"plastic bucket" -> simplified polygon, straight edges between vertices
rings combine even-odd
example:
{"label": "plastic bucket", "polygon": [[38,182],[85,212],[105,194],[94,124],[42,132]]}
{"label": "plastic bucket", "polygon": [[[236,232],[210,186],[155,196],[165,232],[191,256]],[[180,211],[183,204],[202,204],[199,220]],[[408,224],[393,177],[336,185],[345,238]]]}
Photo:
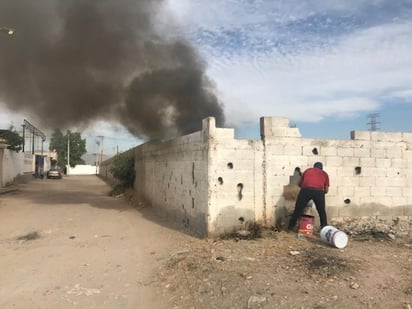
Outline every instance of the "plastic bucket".
{"label": "plastic bucket", "polygon": [[299,224],[299,228],[298,233],[305,235],[311,235],[313,234],[314,216],[308,215],[302,215],[300,218]]}
{"label": "plastic bucket", "polygon": [[348,243],[348,238],[347,234],[343,232],[332,226],[327,226],[323,227],[320,233],[320,238],[321,236],[322,241],[337,248],[341,249],[346,247]]}

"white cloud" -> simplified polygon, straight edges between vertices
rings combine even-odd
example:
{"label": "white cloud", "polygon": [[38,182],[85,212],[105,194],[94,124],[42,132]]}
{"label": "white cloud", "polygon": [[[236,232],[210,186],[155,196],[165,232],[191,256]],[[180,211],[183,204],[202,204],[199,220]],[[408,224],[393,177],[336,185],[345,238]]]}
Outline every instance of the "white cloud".
{"label": "white cloud", "polygon": [[[412,59],[409,55],[412,48],[412,22],[401,18],[388,18],[382,23],[377,16],[371,25],[358,25],[356,17],[351,19],[352,13],[367,17],[368,11],[356,12],[368,5],[379,10],[388,1],[319,1],[309,3],[300,1],[223,1],[176,0],[170,1],[188,31],[209,63],[208,75],[215,81],[225,108],[229,125],[256,122],[260,116],[285,116],[298,121],[318,121],[328,116],[349,117],[358,113],[377,110],[385,104],[385,100],[400,98],[411,99],[412,71]],[[323,19],[321,25],[312,25],[306,20],[301,25],[298,21],[317,14],[327,15],[332,12],[331,16]],[[282,28],[278,25],[293,22],[299,29]],[[330,27],[335,23],[334,28],[341,32],[334,34],[332,29],[320,30],[320,26]],[[352,23],[341,20],[347,17]]]}

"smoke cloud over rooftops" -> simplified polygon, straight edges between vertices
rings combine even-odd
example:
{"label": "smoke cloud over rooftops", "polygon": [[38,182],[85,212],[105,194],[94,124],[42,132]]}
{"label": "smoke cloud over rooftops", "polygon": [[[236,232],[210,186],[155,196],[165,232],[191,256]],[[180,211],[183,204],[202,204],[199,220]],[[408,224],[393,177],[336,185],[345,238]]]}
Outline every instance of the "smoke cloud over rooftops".
{"label": "smoke cloud over rooftops", "polygon": [[213,115],[221,126],[224,122],[223,108],[215,93],[213,84],[205,74],[206,66],[194,48],[181,37],[160,31],[159,22],[169,22],[170,18],[161,19],[165,14],[164,0],[69,0],[1,0],[0,5],[0,24],[16,28],[14,37],[0,38],[0,101],[13,111],[29,113],[42,121],[42,125],[51,128],[65,128],[75,125],[87,124],[96,119],[114,119],[120,122],[132,133],[141,138],[164,138],[179,134],[184,134],[201,129],[201,119]]}

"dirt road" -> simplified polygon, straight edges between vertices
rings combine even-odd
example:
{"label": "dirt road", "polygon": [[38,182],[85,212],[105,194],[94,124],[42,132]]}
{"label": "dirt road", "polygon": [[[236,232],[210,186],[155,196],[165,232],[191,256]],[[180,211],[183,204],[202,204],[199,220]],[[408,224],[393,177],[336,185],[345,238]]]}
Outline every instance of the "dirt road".
{"label": "dirt road", "polygon": [[107,196],[110,188],[98,178],[93,176],[72,176],[57,180],[37,180],[19,186],[19,191],[0,196],[0,309],[17,308],[148,308],[167,308],[164,299],[160,298],[153,284],[154,279],[153,274],[177,244],[191,237],[167,227],[167,223],[152,215],[149,209],[137,210],[129,205],[124,199],[117,199]]}
{"label": "dirt road", "polygon": [[317,234],[310,237],[297,238],[296,234],[262,229],[263,237],[250,239],[233,236],[226,239],[200,239],[188,236],[152,214],[149,208],[135,209],[122,198],[115,199],[106,195],[110,188],[96,177],[70,177],[60,180],[38,180],[19,186],[19,191],[0,196],[0,308],[42,308],[72,308],[197,309],[314,308],[318,309],[363,308],[382,309],[393,308],[412,309],[412,223],[396,219],[393,226],[367,233],[357,240],[352,236],[346,249],[338,249],[323,243]]}

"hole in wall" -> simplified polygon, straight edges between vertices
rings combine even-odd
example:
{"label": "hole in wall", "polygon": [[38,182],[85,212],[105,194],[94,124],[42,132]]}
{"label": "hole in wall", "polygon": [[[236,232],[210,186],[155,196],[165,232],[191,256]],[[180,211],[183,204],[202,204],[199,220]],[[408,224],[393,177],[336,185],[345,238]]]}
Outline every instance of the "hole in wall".
{"label": "hole in wall", "polygon": [[347,197],[344,201],[345,204],[350,204],[351,202],[352,201],[348,198]]}
{"label": "hole in wall", "polygon": [[316,147],[312,149],[312,153],[315,155],[318,155],[318,150]]}
{"label": "hole in wall", "polygon": [[233,163],[231,162],[230,161],[227,165],[227,166],[229,169],[233,169]]}
{"label": "hole in wall", "polygon": [[222,185],[223,183],[223,179],[224,178],[220,177],[218,179],[219,184]]}
{"label": "hole in wall", "polygon": [[242,183],[240,183],[237,185],[238,197],[239,201],[241,201],[243,197],[243,196],[242,192],[244,187]]}
{"label": "hole in wall", "polygon": [[296,175],[296,174],[301,176],[302,174],[300,167],[296,167],[294,170],[294,175]]}
{"label": "hole in wall", "polygon": [[196,207],[195,206],[195,200],[196,199],[192,198],[192,208]]}
{"label": "hole in wall", "polygon": [[361,174],[361,170],[362,170],[360,166],[356,166],[355,169],[356,176],[357,175]]}
{"label": "hole in wall", "polygon": [[242,223],[245,221],[244,217],[242,216],[237,219]]}

